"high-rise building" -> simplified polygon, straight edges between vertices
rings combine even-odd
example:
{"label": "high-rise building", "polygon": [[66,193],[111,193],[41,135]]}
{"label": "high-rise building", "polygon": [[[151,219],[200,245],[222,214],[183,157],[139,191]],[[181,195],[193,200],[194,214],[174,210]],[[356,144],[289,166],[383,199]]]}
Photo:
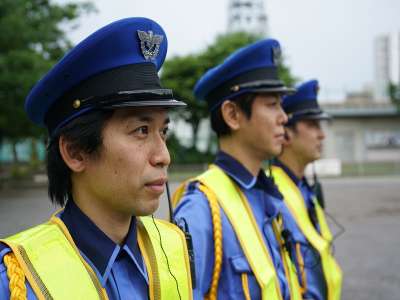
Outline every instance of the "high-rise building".
{"label": "high-rise building", "polygon": [[267,37],[268,33],[268,22],[267,15],[265,11],[264,2],[263,0],[229,0],[228,9],[228,32],[233,32],[242,31],[258,35],[262,37]]}
{"label": "high-rise building", "polygon": [[380,102],[387,102],[389,99],[389,89],[391,70],[390,35],[382,35],[375,38],[374,45],[374,57],[375,61],[374,66],[375,66],[374,75],[375,75],[374,82],[374,97],[375,101]]}

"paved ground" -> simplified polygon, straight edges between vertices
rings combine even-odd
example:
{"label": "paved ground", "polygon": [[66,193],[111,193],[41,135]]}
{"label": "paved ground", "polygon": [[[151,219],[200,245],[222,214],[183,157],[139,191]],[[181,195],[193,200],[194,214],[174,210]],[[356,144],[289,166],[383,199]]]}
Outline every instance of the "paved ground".
{"label": "paved ground", "polygon": [[[343,300],[400,300],[400,294],[400,232],[400,177],[388,177],[386,178],[361,178],[327,179],[323,180],[328,212],[338,220],[346,229],[345,233],[338,238],[335,244],[335,253],[344,271]],[[0,191],[0,238],[47,219],[55,208],[47,200],[46,190],[41,189],[32,189],[28,190],[22,190]],[[165,197],[157,214],[160,218],[167,216],[167,207]],[[172,184],[171,189],[175,189],[177,184]]]}

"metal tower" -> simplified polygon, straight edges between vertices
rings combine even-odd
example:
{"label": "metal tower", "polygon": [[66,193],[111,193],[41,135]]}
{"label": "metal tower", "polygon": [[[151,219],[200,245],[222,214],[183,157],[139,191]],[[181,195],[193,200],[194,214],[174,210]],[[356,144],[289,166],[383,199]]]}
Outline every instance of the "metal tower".
{"label": "metal tower", "polygon": [[374,84],[375,86],[374,91],[375,101],[382,102],[387,102],[389,99],[389,95],[388,91],[389,87],[391,70],[391,56],[390,49],[391,51],[390,36],[388,35],[382,35],[375,38],[374,44],[375,60],[375,77]]}
{"label": "metal tower", "polygon": [[228,32],[244,31],[250,33],[258,35],[265,38],[268,34],[268,21],[266,13],[264,7],[264,0],[229,0],[228,9]]}

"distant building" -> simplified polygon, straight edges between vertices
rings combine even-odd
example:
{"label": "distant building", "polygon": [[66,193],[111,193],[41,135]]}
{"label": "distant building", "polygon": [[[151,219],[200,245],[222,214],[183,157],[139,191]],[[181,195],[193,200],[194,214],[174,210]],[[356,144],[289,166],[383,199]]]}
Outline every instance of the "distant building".
{"label": "distant building", "polygon": [[228,9],[228,22],[227,26],[228,32],[233,32],[242,31],[258,35],[262,37],[267,37],[268,33],[268,19],[266,14],[263,0],[229,0]]}
{"label": "distant building", "polygon": [[338,104],[327,104],[322,102],[322,106],[324,110],[333,116],[333,121],[329,123],[325,124],[326,139],[324,143],[324,158],[338,158],[344,163],[386,162],[400,162],[400,113],[396,107],[389,103],[378,103],[372,100],[365,100],[363,104],[360,100]]}
{"label": "distant building", "polygon": [[382,35],[375,38],[374,45],[374,97],[377,102],[389,102],[389,94],[388,90],[390,82],[391,74],[391,52],[390,35]]}

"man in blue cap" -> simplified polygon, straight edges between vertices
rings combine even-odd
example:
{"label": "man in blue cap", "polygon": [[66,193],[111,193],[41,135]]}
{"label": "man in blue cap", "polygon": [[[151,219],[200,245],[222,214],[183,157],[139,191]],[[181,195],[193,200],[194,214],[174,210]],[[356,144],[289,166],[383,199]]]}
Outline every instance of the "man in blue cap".
{"label": "man in blue cap", "polygon": [[157,73],[164,61],[167,50],[167,38],[161,26],[147,18],[127,18],[110,24],[95,32],[70,51],[32,90],[27,98],[25,108],[32,121],[47,128],[49,132],[49,144],[47,150],[48,191],[52,202],[64,207],[47,222],[0,241],[0,299],[192,299],[192,293],[185,238],[178,228],[171,224],[149,217],[158,208],[160,196],[164,190],[170,158],[165,142],[168,128],[168,108],[186,105],[174,99],[171,90],[162,88]]}
{"label": "man in blue cap", "polygon": [[179,188],[174,197],[174,203],[178,204],[175,211],[175,220],[187,228],[192,236],[196,271],[196,287],[194,291],[194,299],[263,299],[274,300],[301,299],[297,278],[284,244],[282,233],[285,229],[281,216],[284,207],[279,193],[271,180],[262,169],[262,162],[281,153],[284,137],[284,125],[288,119],[281,107],[281,95],[290,91],[278,77],[278,61],[281,49],[277,40],[265,39],[236,51],[221,64],[207,71],[197,83],[194,90],[195,96],[200,100],[206,100],[211,116],[211,126],[217,135],[220,149],[213,164],[207,171]]}
{"label": "man in blue cap", "polygon": [[330,116],[323,112],[317,101],[318,88],[318,80],[312,80],[302,84],[297,88],[297,92],[284,98],[282,105],[288,116],[283,151],[272,167],[272,173],[275,181],[284,197],[285,202],[300,229],[300,232],[294,232],[292,247],[292,251],[296,256],[295,260],[299,276],[299,280],[302,286],[304,299],[329,300],[339,300],[341,292],[342,273],[331,252],[332,235],[327,225],[323,209],[313,187],[309,185],[304,175],[306,166],[321,157],[322,143],[325,137],[321,124],[321,120],[329,120]]}

